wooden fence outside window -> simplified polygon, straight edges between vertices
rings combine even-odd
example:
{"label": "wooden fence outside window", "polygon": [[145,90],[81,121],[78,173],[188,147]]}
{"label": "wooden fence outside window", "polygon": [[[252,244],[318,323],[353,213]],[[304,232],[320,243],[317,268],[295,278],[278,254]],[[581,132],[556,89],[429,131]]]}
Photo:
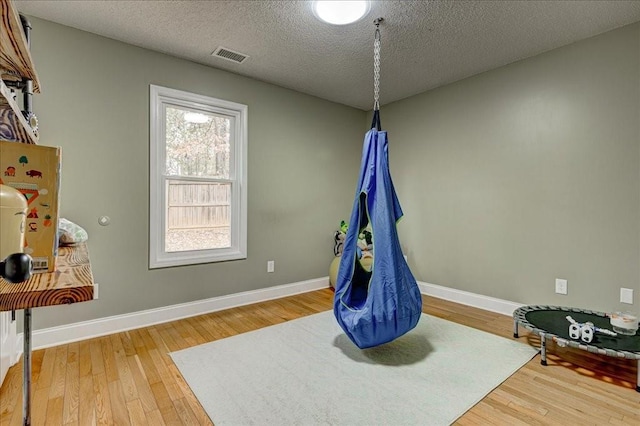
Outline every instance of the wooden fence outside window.
{"label": "wooden fence outside window", "polygon": [[168,209],[167,226],[168,230],[192,229],[201,228],[230,227],[230,209],[231,185],[226,183],[208,183],[177,181],[168,181]]}

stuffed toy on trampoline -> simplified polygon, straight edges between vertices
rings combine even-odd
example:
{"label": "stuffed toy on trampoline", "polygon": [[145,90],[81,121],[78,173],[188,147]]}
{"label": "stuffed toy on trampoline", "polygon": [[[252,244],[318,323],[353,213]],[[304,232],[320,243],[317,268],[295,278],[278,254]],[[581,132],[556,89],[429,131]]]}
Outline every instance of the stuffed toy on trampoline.
{"label": "stuffed toy on trampoline", "polygon": [[[416,326],[422,314],[422,299],[417,283],[404,258],[398,236],[396,225],[403,215],[389,171],[387,131],[381,131],[379,104],[380,25],[382,18],[374,20],[376,27],[374,41],[374,110],[372,128],[365,134],[359,177],[353,206],[336,281],[334,303],[334,314],[339,324],[350,339],[361,349],[377,346],[391,341],[405,334]],[[369,224],[372,230],[374,261],[370,272],[363,268],[358,259],[357,243],[359,235]]]}

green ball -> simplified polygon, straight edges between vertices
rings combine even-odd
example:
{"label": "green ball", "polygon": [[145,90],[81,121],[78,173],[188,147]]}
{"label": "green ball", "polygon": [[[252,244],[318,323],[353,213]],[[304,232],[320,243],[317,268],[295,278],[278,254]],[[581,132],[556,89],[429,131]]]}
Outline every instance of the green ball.
{"label": "green ball", "polygon": [[[340,264],[341,256],[338,256],[333,259],[330,265],[329,270],[329,282],[331,287],[335,288],[337,278],[337,274],[339,269]],[[365,271],[370,272],[372,268],[373,261],[373,257],[367,257],[360,259],[360,263]]]}
{"label": "green ball", "polygon": [[335,285],[339,268],[340,262],[341,257],[339,256],[333,259],[330,265],[329,270],[329,282],[331,287],[335,288]]}

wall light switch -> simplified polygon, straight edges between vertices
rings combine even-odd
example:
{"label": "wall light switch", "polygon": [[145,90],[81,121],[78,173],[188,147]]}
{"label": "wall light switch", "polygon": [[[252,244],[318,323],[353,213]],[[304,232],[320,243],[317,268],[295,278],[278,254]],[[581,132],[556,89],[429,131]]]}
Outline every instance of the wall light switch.
{"label": "wall light switch", "polygon": [[273,273],[275,268],[275,262],[272,260],[271,260],[267,262],[267,272],[269,273]]}

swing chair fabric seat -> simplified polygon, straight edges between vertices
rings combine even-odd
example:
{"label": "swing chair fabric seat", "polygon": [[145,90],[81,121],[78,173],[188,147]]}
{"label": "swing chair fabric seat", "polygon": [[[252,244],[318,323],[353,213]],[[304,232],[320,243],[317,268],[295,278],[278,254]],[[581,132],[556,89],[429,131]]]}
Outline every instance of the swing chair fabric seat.
{"label": "swing chair fabric seat", "polygon": [[[339,324],[351,340],[361,349],[377,346],[391,341],[405,334],[416,326],[422,314],[422,299],[417,283],[404,258],[399,241],[396,226],[403,215],[389,172],[387,132],[374,127],[365,135],[362,159],[357,189],[337,277],[334,301],[334,314]],[[363,268],[358,258],[357,247],[358,234],[371,223],[374,252],[373,266],[370,272]],[[373,121],[379,120],[378,110]]]}

